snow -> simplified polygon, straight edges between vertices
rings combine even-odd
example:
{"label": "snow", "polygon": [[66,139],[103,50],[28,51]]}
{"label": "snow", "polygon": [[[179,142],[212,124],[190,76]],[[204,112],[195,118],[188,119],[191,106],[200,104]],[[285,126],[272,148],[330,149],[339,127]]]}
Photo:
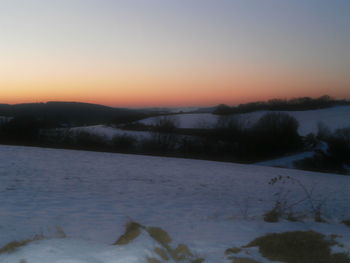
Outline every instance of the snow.
{"label": "snow", "polygon": [[66,239],[51,239],[34,242],[28,245],[16,253],[12,253],[5,256],[3,260],[0,257],[0,262],[15,262],[17,263],[24,259],[29,263],[31,262],[36,263],[86,263],[136,263],[143,262],[150,253],[144,253],[152,248],[151,245],[155,246],[154,241],[144,235],[139,239],[133,243],[133,246],[124,247],[120,247],[109,245],[100,244],[95,242],[78,239],[64,238]]}
{"label": "snow", "polygon": [[[299,123],[299,135],[306,135],[310,133],[316,134],[318,130],[318,124],[322,123],[329,127],[331,131],[341,128],[345,128],[350,127],[350,106],[338,106],[334,107],[316,110],[298,111],[279,111],[288,114],[296,118]],[[252,123],[253,123],[265,114],[272,111],[258,111],[253,113],[241,114],[239,115],[244,119],[248,119]]]}
{"label": "snow", "polygon": [[[258,111],[250,113],[240,114],[235,115],[252,125],[253,124],[266,113],[275,112],[283,112],[295,117],[299,123],[299,131],[300,135],[306,135],[309,133],[317,133],[319,123],[321,122],[326,125],[332,130],[337,130],[335,129],[350,127],[350,106],[337,106],[334,107],[316,110],[298,111]],[[179,121],[179,128],[209,128],[215,125],[220,116],[212,114],[204,113],[202,114],[184,114],[172,115]],[[154,123],[156,118],[148,118],[141,121],[142,123],[150,125]]]}
{"label": "snow", "polygon": [[[313,151],[308,151],[290,155],[281,157],[279,158],[268,160],[255,163],[255,165],[269,166],[293,169],[295,168],[294,162],[297,161],[302,160],[306,158],[310,158],[314,156],[316,151],[318,150],[327,153],[328,149],[328,145],[326,142],[320,141],[316,147],[314,147]],[[346,169],[350,171],[350,169],[349,169],[345,166],[344,168]]]}
{"label": "snow", "polygon": [[294,162],[298,160],[303,160],[301,159],[309,158],[314,156],[314,151],[307,151],[309,152],[304,152],[296,154],[283,157],[265,161],[255,163],[255,165],[269,166],[276,167],[281,167],[293,169],[294,168]]}
{"label": "snow", "polygon": [[[339,221],[350,218],[350,177],[260,166],[185,159],[169,158],[93,152],[9,146],[0,146],[0,234],[0,247],[11,241],[27,239],[41,233],[52,238],[45,240],[36,241],[10,254],[0,254],[0,263],[19,263],[22,258],[29,263],[84,263],[145,262],[145,257],[153,255],[154,241],[143,235],[127,246],[114,246],[110,245],[124,232],[124,226],[130,219],[147,226],[156,226],[166,230],[173,239],[172,246],[181,243],[187,244],[196,255],[205,258],[205,262],[227,262],[223,253],[227,248],[245,245],[253,239],[266,233],[296,230],[313,230],[328,234],[337,234],[343,236],[338,240],[345,244],[344,250],[350,251],[350,230]],[[292,177],[299,180],[308,188],[314,188],[314,193],[318,200],[327,199],[324,214],[329,224],[316,223],[309,218],[302,222],[291,222],[267,223],[262,220],[263,213],[271,209],[275,200],[274,192],[276,188],[268,184],[270,179],[279,175]],[[292,191],[294,197],[301,197],[304,191],[296,185],[287,184],[288,189]],[[54,238],[56,225],[62,227],[69,238]]]}
{"label": "snow", "polygon": [[143,139],[151,137],[149,132],[135,131],[124,130],[107,126],[103,125],[96,125],[94,126],[86,126],[71,128],[70,130],[74,132],[82,132],[80,131],[87,132],[93,134],[102,136],[109,140],[111,140],[115,135],[121,136],[125,135],[132,136],[139,139]]}

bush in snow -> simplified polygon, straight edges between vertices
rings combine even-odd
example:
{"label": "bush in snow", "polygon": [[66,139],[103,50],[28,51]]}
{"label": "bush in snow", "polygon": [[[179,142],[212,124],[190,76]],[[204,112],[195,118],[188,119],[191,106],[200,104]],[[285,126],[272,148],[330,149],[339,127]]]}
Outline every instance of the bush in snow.
{"label": "bush in snow", "polygon": [[99,150],[107,146],[107,140],[102,136],[83,131],[79,131],[74,133],[73,132],[73,136],[72,140],[74,141],[75,146],[85,149],[95,149]]}
{"label": "bush in snow", "polygon": [[155,153],[169,153],[174,150],[177,143],[178,137],[176,133],[175,133],[178,126],[178,120],[173,116],[163,116],[156,118],[154,123],[151,129],[151,139],[143,141],[143,149],[148,152]]}
{"label": "bush in snow", "polygon": [[255,150],[263,155],[269,156],[277,155],[296,150],[302,146],[301,138],[298,133],[298,121],[293,117],[287,114],[283,113],[267,113],[258,120],[256,124],[252,127],[251,132],[251,139],[254,145]]}
{"label": "bush in snow", "polygon": [[131,150],[136,146],[137,140],[135,137],[125,134],[123,135],[115,135],[112,139],[112,143],[111,141],[112,146],[115,150],[122,151],[127,151]]}
{"label": "bush in snow", "polygon": [[346,169],[346,165],[350,165],[350,129],[338,129],[333,133],[325,126],[321,125],[319,128],[318,137],[325,142],[328,146],[326,150],[316,150],[314,156],[297,161],[294,164],[296,168],[321,172],[335,173],[346,174],[350,172]]}
{"label": "bush in snow", "polygon": [[350,219],[346,220],[343,220],[342,223],[349,227],[350,227]]}
{"label": "bush in snow", "polygon": [[45,123],[36,118],[32,116],[20,116],[10,120],[10,121],[2,125],[0,133],[1,139],[6,141],[13,142],[20,142],[29,143],[38,142],[40,134],[40,129],[44,127]]}
{"label": "bush in snow", "polygon": [[3,253],[10,253],[14,252],[18,249],[22,247],[27,245],[32,242],[44,239],[44,236],[42,235],[37,235],[32,238],[18,241],[13,241],[8,243],[4,246],[0,248],[0,254]]}
{"label": "bush in snow", "polygon": [[[315,187],[310,188],[306,187],[301,181],[295,178],[288,176],[278,176],[273,178],[269,181],[269,185],[274,186],[280,186],[274,193],[275,202],[273,208],[264,214],[264,220],[267,222],[278,222],[282,218],[286,219],[290,221],[297,221],[304,217],[311,215],[316,222],[325,222],[323,215],[323,210],[327,200],[326,198],[317,198],[314,193]],[[295,189],[301,190],[302,194],[295,195]],[[293,191],[291,186],[296,186]]]}
{"label": "bush in snow", "polygon": [[164,230],[158,227],[147,227],[140,224],[136,222],[130,222],[126,224],[125,231],[118,239],[113,245],[127,245],[133,241],[140,236],[142,232],[146,234],[154,240],[158,244],[154,251],[154,257],[150,256],[146,259],[148,263],[159,263],[165,261],[169,262],[184,263],[202,263],[205,259],[198,257],[193,254],[186,244],[179,244],[174,248],[171,246],[172,240],[169,234]]}

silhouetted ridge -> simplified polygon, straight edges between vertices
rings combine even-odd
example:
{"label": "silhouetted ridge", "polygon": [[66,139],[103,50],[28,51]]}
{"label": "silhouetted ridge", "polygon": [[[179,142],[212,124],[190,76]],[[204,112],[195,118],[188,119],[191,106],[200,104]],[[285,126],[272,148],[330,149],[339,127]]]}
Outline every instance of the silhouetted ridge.
{"label": "silhouetted ridge", "polygon": [[260,101],[243,104],[236,106],[228,106],[224,104],[221,104],[217,106],[213,113],[215,114],[222,115],[246,113],[263,110],[280,111],[296,111],[313,110],[318,109],[327,108],[340,105],[350,105],[350,100],[336,100],[327,95],[325,95],[318,98],[303,97],[290,99],[289,100],[281,99],[274,99],[266,101]]}
{"label": "silhouetted ridge", "polygon": [[58,123],[71,125],[90,124],[95,124],[117,122],[121,119],[135,118],[142,113],[135,110],[116,108],[95,104],[75,102],[53,102],[41,103],[29,103],[12,105],[0,104],[0,116],[18,117],[29,116],[56,124]]}

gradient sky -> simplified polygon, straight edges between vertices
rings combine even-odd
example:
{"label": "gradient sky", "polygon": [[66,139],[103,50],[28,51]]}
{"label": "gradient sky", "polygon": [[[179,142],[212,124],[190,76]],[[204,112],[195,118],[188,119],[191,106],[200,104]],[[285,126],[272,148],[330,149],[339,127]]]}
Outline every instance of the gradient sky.
{"label": "gradient sky", "polygon": [[272,98],[286,98],[302,96],[317,96],[328,94],[335,97],[350,98],[350,0],[344,0],[43,0],[0,0],[0,103],[38,102],[55,100],[92,102],[114,106],[155,106],[214,105],[220,103],[232,104]]}

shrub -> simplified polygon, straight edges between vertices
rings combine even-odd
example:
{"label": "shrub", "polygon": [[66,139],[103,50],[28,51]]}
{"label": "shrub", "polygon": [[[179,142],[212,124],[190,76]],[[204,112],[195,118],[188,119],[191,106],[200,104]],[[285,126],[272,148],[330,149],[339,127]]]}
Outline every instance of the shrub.
{"label": "shrub", "polygon": [[310,150],[314,149],[317,145],[318,144],[318,140],[314,134],[312,133],[307,134],[303,139],[303,142],[305,149]]}
{"label": "shrub", "polygon": [[28,143],[29,142],[37,142],[39,138],[40,134],[40,129],[45,125],[36,118],[32,116],[20,116],[10,120],[10,121],[2,125],[2,136],[5,140]]}
{"label": "shrub", "polygon": [[153,131],[161,133],[173,133],[179,125],[178,120],[175,116],[168,116],[164,115],[166,116],[162,116],[155,118],[153,125]]}
{"label": "shrub", "polygon": [[333,173],[346,174],[346,170],[344,169],[343,164],[336,159],[333,158],[322,153],[316,152],[314,156],[302,159],[294,162],[293,165],[298,169],[311,171],[329,173]]}
{"label": "shrub", "polygon": [[331,136],[331,132],[329,127],[322,122],[319,122],[318,125],[317,138],[321,140],[325,140],[325,141]]}
{"label": "shrub", "polygon": [[[274,206],[271,210],[265,213],[264,218],[265,222],[278,222],[280,218],[284,218],[291,221],[298,221],[298,218],[293,210],[302,204],[306,204],[309,206],[298,212],[306,215],[310,214],[316,222],[326,222],[323,218],[322,210],[326,202],[327,198],[320,199],[316,199],[314,195],[314,188],[308,189],[300,180],[287,176],[278,176],[271,179],[268,183],[272,186],[279,184],[284,187],[280,188],[273,194],[276,199]],[[299,195],[296,199],[295,194],[292,195],[292,191],[288,188],[288,184],[295,185],[302,191],[303,195]]]}
{"label": "shrub", "polygon": [[213,129],[212,134],[215,138],[228,142],[235,142],[242,139],[242,138],[247,132],[247,125],[244,121],[244,120],[238,117],[227,116],[223,116],[218,119],[218,120]]}
{"label": "shrub", "polygon": [[117,150],[126,151],[133,149],[135,147],[137,140],[135,137],[125,134],[123,135],[116,135],[112,138],[112,142],[111,143],[113,148]]}
{"label": "shrub", "polygon": [[276,202],[274,208],[269,211],[267,211],[264,215],[264,220],[265,222],[274,223],[279,221],[279,220],[283,215],[283,213],[280,202]]}
{"label": "shrub", "polygon": [[202,138],[188,137],[182,137],[179,141],[179,152],[180,152],[187,155],[191,155],[196,154],[194,155],[199,155],[205,153],[204,148],[209,148],[205,147],[205,143]]}
{"label": "shrub", "polygon": [[349,171],[346,170],[344,164],[350,164],[350,129],[339,129],[335,132],[331,133],[329,129],[324,125],[323,129],[321,124],[321,128],[319,127],[318,137],[326,142],[329,148],[325,151],[320,150],[316,150],[312,157],[307,158],[294,162],[295,167],[301,169],[321,172],[334,173],[347,174]]}
{"label": "shrub", "polygon": [[292,116],[285,113],[278,113],[267,113],[260,118],[250,130],[250,137],[251,151],[257,153],[259,158],[269,158],[282,155],[288,153],[301,149],[303,145],[302,140],[298,133],[298,129],[299,125],[298,121]]}
{"label": "shrub", "polygon": [[268,113],[263,115],[251,129],[251,137],[253,141],[257,151],[266,155],[277,155],[281,154],[298,149],[302,145],[301,138],[298,133],[298,128],[299,124],[295,118],[287,114],[283,113]]}
{"label": "shrub", "polygon": [[157,118],[156,118],[151,131],[152,139],[148,141],[149,146],[155,150],[153,151],[161,151],[162,153],[166,153],[171,152],[175,148],[178,138],[175,132],[178,126],[178,122],[176,118],[173,116],[162,116]]}
{"label": "shrub", "polygon": [[107,146],[107,142],[105,138],[102,136],[95,134],[90,133],[85,131],[80,131],[73,133],[73,138],[74,144],[80,148],[97,149],[102,149]]}
{"label": "shrub", "polygon": [[337,160],[342,163],[350,164],[350,128],[346,128],[348,129],[339,129],[327,140],[328,144],[328,154],[333,158]]}

